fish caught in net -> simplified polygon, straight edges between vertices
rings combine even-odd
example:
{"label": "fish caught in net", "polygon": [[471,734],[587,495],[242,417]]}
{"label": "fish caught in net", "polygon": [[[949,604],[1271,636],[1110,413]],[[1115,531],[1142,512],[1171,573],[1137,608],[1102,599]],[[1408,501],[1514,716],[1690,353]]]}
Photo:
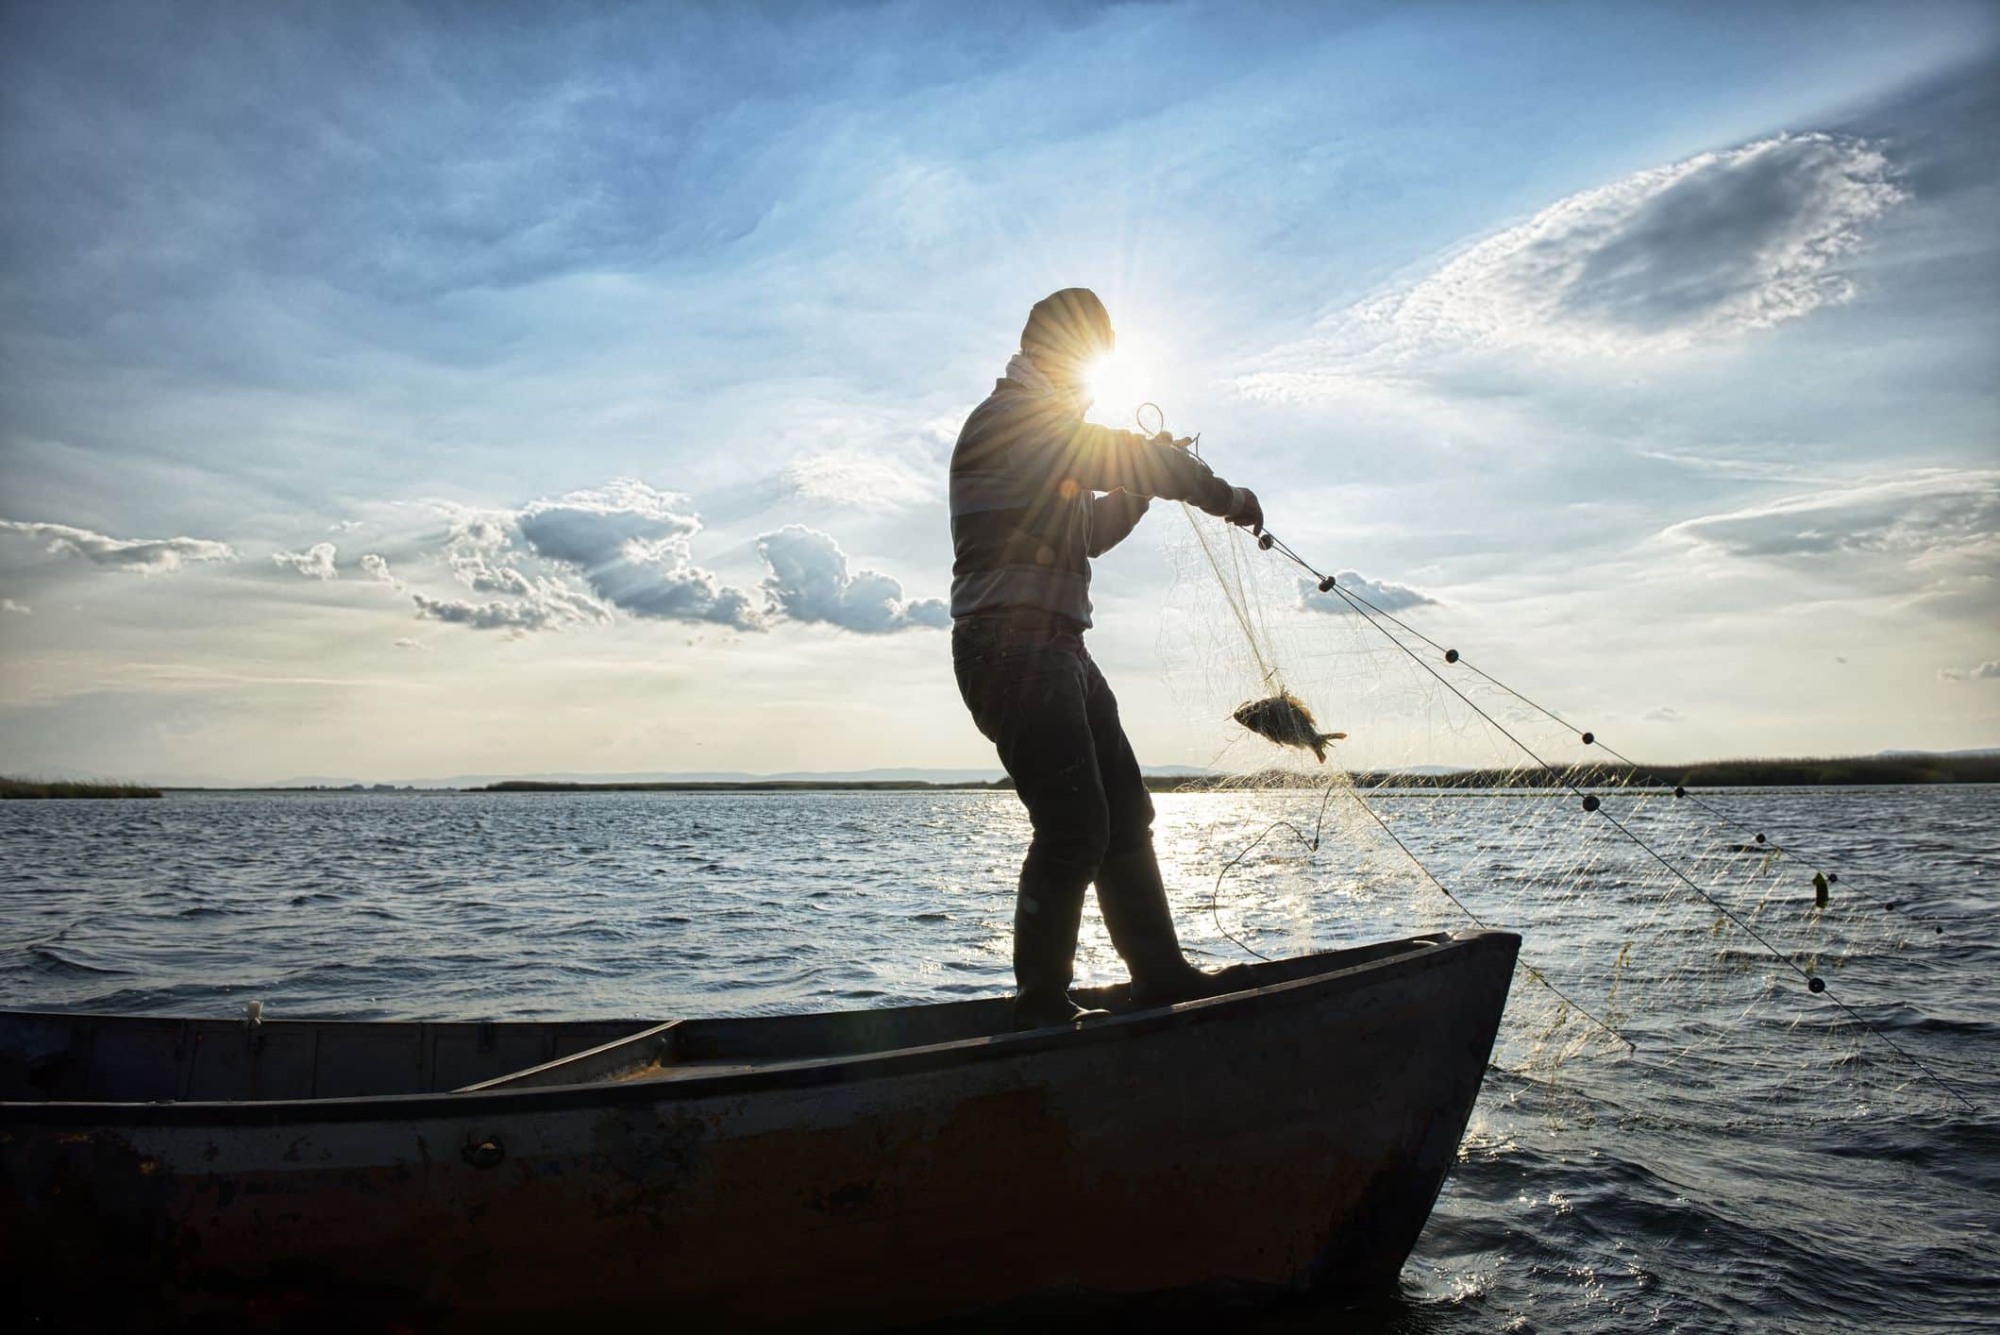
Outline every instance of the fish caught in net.
{"label": "fish caught in net", "polygon": [[[1780,794],[1679,790],[1622,761],[1613,713],[1599,713],[1608,743],[1473,667],[1441,637],[1470,618],[1442,596],[1391,616],[1347,591],[1360,581],[1303,578],[1250,536],[1195,515],[1171,552],[1178,575],[1158,639],[1184,753],[1199,772],[1161,802],[1158,838],[1193,952],[1221,964],[1250,953],[1278,956],[1459,927],[1485,926],[1522,932],[1521,969],[1492,1059],[1523,1099],[1554,1120],[1643,1115],[1685,1125],[1866,1116],[1872,1107],[1950,1103],[1957,1097],[1872,1018],[1896,1004],[1881,980],[1912,971],[1939,940],[1898,883],[1869,894],[1850,863],[1824,900],[1814,874],[1829,862],[1788,843],[1779,824],[1801,799]],[[1836,795],[1824,795],[1800,842],[1843,856]],[[1338,699],[1353,738],[1335,754],[1303,701]],[[1758,1094],[1707,1107],[1700,1093],[1712,1086]],[[1608,702],[1591,691],[1581,705],[1604,712]]]}
{"label": "fish caught in net", "polygon": [[1327,742],[1346,739],[1345,732],[1320,732],[1313,716],[1304,704],[1286,689],[1275,695],[1241,705],[1232,712],[1232,718],[1250,731],[1278,745],[1311,750],[1319,763],[1325,763]]}

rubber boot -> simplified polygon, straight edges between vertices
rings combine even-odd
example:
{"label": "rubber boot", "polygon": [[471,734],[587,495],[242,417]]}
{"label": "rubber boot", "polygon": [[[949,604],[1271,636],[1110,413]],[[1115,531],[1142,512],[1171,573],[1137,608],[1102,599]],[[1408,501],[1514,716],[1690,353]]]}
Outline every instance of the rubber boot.
{"label": "rubber boot", "polygon": [[1068,893],[1024,872],[1017,897],[1014,937],[1014,964],[1018,988],[1012,1016],[1015,1030],[1074,1024],[1108,1016],[1109,1012],[1080,1007],[1069,997],[1082,908],[1082,892]]}
{"label": "rubber boot", "polygon": [[1247,966],[1236,965],[1211,974],[1194,967],[1182,954],[1154,848],[1148,842],[1140,849],[1105,859],[1100,867],[1096,883],[1099,904],[1112,943],[1126,963],[1132,977],[1130,993],[1133,1005],[1141,1007],[1161,1006],[1245,989],[1254,985]]}

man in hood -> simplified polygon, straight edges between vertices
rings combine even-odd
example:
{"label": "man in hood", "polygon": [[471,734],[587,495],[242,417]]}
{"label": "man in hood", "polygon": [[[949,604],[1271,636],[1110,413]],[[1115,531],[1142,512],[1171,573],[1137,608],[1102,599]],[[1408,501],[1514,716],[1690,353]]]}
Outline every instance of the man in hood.
{"label": "man in hood", "polygon": [[1073,1023],[1087,1016],[1068,996],[1085,890],[1094,882],[1110,938],[1131,971],[1134,1003],[1158,1005],[1228,990],[1234,980],[1197,971],[1182,955],[1152,843],[1153,807],[1110,689],[1083,644],[1091,619],[1089,561],[1129,535],[1154,497],[1181,500],[1258,533],[1264,518],[1254,493],[1221,480],[1186,448],[1190,442],[1107,429],[1084,421],[1089,367],[1116,345],[1109,314],[1093,291],[1071,287],[1036,302],[1005,376],[967,418],[950,466],[950,511],[955,557],[951,607],[955,675],[980,732],[994,743],[1032,822],[1033,836],[1020,876],[1015,918],[1016,1026]]}

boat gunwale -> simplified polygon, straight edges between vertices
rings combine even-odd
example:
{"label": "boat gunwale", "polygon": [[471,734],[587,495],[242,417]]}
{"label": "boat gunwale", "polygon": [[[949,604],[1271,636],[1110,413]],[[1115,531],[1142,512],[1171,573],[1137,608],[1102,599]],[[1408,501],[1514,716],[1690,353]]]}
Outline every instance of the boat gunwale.
{"label": "boat gunwale", "polygon": [[1424,972],[1448,965],[1469,952],[1519,948],[1519,934],[1485,928],[1371,944],[1414,943],[1415,948],[1304,976],[1172,1006],[1130,1011],[1074,1028],[1057,1026],[985,1035],[876,1051],[772,1060],[757,1068],[661,1078],[466,1092],[446,1091],[277,1100],[0,1101],[0,1127],[68,1126],[141,1127],[259,1126],[404,1120],[570,1111],[578,1108],[687,1103],[713,1098],[854,1083],[1135,1039],[1163,1031],[1293,1009],[1362,984],[1367,976],[1391,970]]}

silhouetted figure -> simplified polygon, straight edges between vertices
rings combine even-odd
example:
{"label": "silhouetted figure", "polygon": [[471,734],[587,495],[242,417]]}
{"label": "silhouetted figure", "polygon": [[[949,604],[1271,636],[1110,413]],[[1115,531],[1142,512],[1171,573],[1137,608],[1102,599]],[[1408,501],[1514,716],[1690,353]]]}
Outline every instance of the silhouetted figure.
{"label": "silhouetted figure", "polygon": [[1116,341],[1107,311],[1092,291],[1072,287],[1036,303],[1005,375],[965,421],[950,468],[950,508],[955,557],[952,597],[954,668],[961,693],[980,731],[994,743],[1034,826],[1020,878],[1015,918],[1016,1025],[1022,1027],[1071,1022],[1086,1016],[1068,996],[1084,894],[1094,880],[1109,936],[1130,970],[1135,1003],[1160,1004],[1230,990],[1232,980],[1195,969],[1181,952],[1152,843],[1153,807],[1110,689],[1083,645],[1091,620],[1089,561],[1129,535],[1153,497],[1183,500],[1258,532],[1264,518],[1254,493],[1225,483],[1179,442],[1086,424],[1086,372]]}

